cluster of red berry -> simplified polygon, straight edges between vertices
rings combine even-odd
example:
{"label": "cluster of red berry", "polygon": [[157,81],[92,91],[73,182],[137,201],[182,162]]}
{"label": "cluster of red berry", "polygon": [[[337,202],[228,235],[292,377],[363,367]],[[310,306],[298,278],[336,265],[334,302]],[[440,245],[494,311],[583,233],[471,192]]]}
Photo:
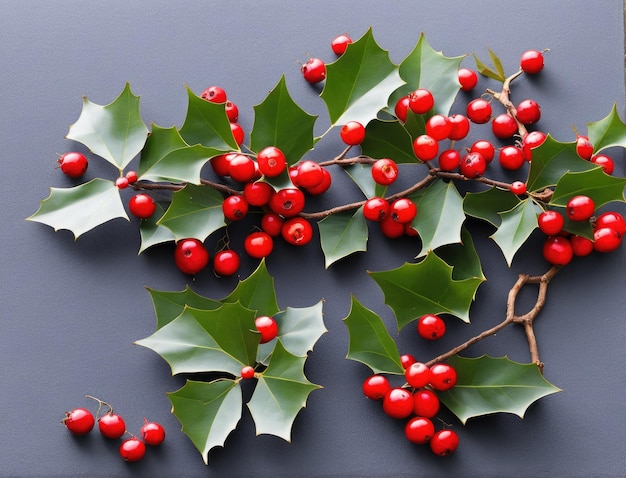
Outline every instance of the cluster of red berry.
{"label": "cluster of red berry", "polygon": [[[99,405],[95,417],[89,409],[81,407],[66,412],[62,422],[72,434],[79,436],[87,435],[94,427],[97,420],[100,434],[109,439],[120,439],[126,434],[131,436],[122,442],[119,448],[119,454],[125,461],[132,462],[140,461],[144,457],[146,450],[146,444],[157,447],[165,440],[165,431],[162,425],[156,422],[150,422],[144,418],[144,423],[140,430],[141,439],[127,431],[124,419],[113,411],[113,406],[95,397],[89,395],[86,397],[96,400]],[[109,409],[101,414],[102,407]]]}

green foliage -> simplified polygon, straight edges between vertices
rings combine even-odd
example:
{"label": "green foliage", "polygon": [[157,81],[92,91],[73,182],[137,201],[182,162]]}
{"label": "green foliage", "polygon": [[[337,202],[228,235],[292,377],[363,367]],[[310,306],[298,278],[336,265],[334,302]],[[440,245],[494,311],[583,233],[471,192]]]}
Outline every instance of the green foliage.
{"label": "green foliage", "polygon": [[325,267],[327,268],[337,261],[356,252],[363,252],[367,250],[366,246],[368,235],[367,224],[360,208],[355,211],[342,212],[328,216],[318,223],[321,245],[325,259]]}
{"label": "green foliage", "polygon": [[504,255],[508,264],[511,264],[516,253],[522,246],[537,227],[537,216],[541,213],[542,209],[530,200],[525,200],[520,202],[510,210],[499,213],[501,220],[496,232],[491,236],[500,248]]}
{"label": "green foliage", "polygon": [[622,147],[626,147],[626,124],[621,120],[617,111],[617,105],[614,104],[610,113],[604,118],[596,122],[588,123],[588,137],[594,147],[594,153],[597,153],[605,149],[616,146]]}

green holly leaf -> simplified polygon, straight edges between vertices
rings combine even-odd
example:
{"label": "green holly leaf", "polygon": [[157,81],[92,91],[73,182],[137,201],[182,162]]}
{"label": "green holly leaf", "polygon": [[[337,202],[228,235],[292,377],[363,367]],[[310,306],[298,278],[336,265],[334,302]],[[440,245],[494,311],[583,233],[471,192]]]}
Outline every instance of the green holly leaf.
{"label": "green holly leaf", "polygon": [[492,61],[494,68],[489,67],[483,62],[474,54],[473,55],[476,65],[477,71],[482,75],[493,79],[502,82],[506,81],[506,77],[500,58],[489,48],[489,55]]}
{"label": "green holly leaf", "polygon": [[156,125],[152,125],[152,131],[142,152],[138,170],[139,179],[157,182],[187,182],[200,185],[200,173],[202,168],[209,159],[222,153],[220,150],[199,145],[189,146],[183,139],[176,128],[162,128]]}
{"label": "green holly leaf", "polygon": [[363,252],[367,250],[368,229],[361,207],[355,211],[350,211],[342,212],[330,215],[318,222],[321,246],[324,253],[325,261],[325,268],[329,267],[334,263],[347,256],[357,252]]}
{"label": "green holly leaf", "polygon": [[527,189],[532,192],[541,191],[546,188],[555,186],[563,174],[569,172],[586,171],[598,167],[590,162],[580,158],[576,152],[576,146],[575,142],[564,143],[557,141],[549,134],[542,144],[534,149],[527,182]]}
{"label": "green holly leaf", "polygon": [[63,229],[71,230],[76,239],[84,233],[110,220],[117,218],[129,219],[125,211],[118,189],[112,181],[96,178],[86,183],[70,188],[51,188],[49,197],[40,202],[40,208],[26,220],[42,223],[51,227],[56,231]]}
{"label": "green holly leaf", "polygon": [[431,251],[421,262],[415,264],[407,263],[393,270],[369,273],[383,291],[385,298],[385,303],[391,307],[395,315],[399,331],[409,323],[425,314],[447,313],[469,323],[469,309],[479,285],[484,281],[480,278],[469,278],[455,281],[452,277],[452,267]]}
{"label": "green holly leaf", "polygon": [[181,315],[187,305],[188,306],[196,309],[209,310],[218,309],[223,303],[210,299],[195,293],[188,285],[184,290],[175,292],[163,291],[147,288],[151,298],[157,321],[157,330],[166,325]]}
{"label": "green holly leaf", "polygon": [[620,118],[617,109],[617,105],[614,104],[610,113],[604,118],[596,122],[588,123],[588,137],[594,148],[594,154],[603,150],[611,147],[618,146],[626,148],[626,125]]}
{"label": "green holly leaf", "polygon": [[292,165],[299,161],[315,144],[314,133],[314,125],[317,117],[307,113],[297,105],[289,94],[284,76],[282,76],[278,83],[268,95],[261,104],[254,106],[255,116],[253,127],[250,133],[251,149],[257,152],[268,146],[278,147],[286,156],[288,164]]}
{"label": "green holly leaf", "polygon": [[248,407],[255,422],[257,435],[264,434],[271,434],[290,442],[293,422],[301,409],[305,407],[308,396],[313,391],[322,387],[309,381],[303,372],[306,357],[296,356],[287,351],[279,340],[276,344],[267,368],[260,376],[251,399],[248,403]]}
{"label": "green holly leaf", "polygon": [[626,179],[611,176],[604,173],[600,166],[590,170],[578,172],[565,173],[558,182],[550,201],[551,204],[559,206],[566,206],[569,199],[577,195],[585,195],[591,198],[594,202],[596,208],[608,203],[615,201],[624,202],[624,188],[626,185]]}
{"label": "green holly leaf", "polygon": [[520,203],[520,199],[509,191],[493,187],[480,192],[469,192],[464,196],[463,203],[463,207],[465,214],[488,222],[496,227],[500,226],[502,218],[500,213],[510,210]]}
{"label": "green holly leaf", "polygon": [[397,164],[406,163],[417,163],[419,162],[413,151],[412,140],[405,127],[397,121],[384,121],[376,119],[367,124],[365,139],[361,145],[361,151],[363,155],[376,159],[385,158],[393,159]]}
{"label": "green holly leaf", "polygon": [[188,380],[184,386],[177,391],[168,393],[168,397],[172,405],[172,412],[181,423],[183,432],[189,437],[201,454],[205,463],[209,463],[209,452],[213,447],[223,446],[227,437],[236,427],[241,418],[243,405],[241,387],[238,381],[222,379],[211,382],[207,382]]}
{"label": "green holly leaf", "polygon": [[516,253],[526,241],[531,234],[537,227],[537,217],[543,210],[531,200],[527,199],[518,203],[514,208],[508,211],[500,213],[501,219],[501,223],[494,234],[491,237],[500,248],[504,255],[508,265],[510,266]]}
{"label": "green holly leaf", "polygon": [[256,270],[247,278],[239,282],[233,292],[223,299],[222,302],[239,302],[246,307],[257,312],[257,316],[273,316],[280,311],[277,301],[274,285],[274,281],[267,269],[265,260],[261,260]]}
{"label": "green holly leaf", "polygon": [[371,27],[361,38],[351,44],[344,54],[336,61],[326,65],[327,76],[321,96],[327,107],[332,125],[342,124],[352,120],[367,126],[368,122],[377,117],[378,112],[387,106],[387,100],[390,94],[404,83],[399,74],[397,66],[390,61],[388,51],[381,48],[376,42]]}
{"label": "green holly leaf", "polygon": [[173,193],[171,205],[157,223],[170,229],[177,241],[187,238],[195,238],[203,242],[211,234],[225,226],[222,204],[224,198],[219,192],[210,187],[188,184],[183,188]]}
{"label": "green holly leaf", "polygon": [[224,152],[240,150],[233,136],[229,120],[225,111],[225,105],[222,103],[214,103],[206,100],[196,95],[187,87],[188,103],[187,113],[183,124],[180,130],[180,135],[188,145],[194,145],[198,144]]}
{"label": "green holly leaf", "polygon": [[466,217],[463,210],[463,200],[453,182],[435,181],[427,187],[410,196],[418,209],[418,214],[411,224],[419,233],[422,243],[422,249],[417,257],[422,257],[430,251],[447,244],[459,243],[461,239],[461,229]]}
{"label": "green holly leaf", "polygon": [[480,259],[474,245],[472,236],[464,226],[461,231],[461,242],[459,243],[445,245],[437,249],[437,255],[453,268],[451,277],[455,280],[459,280],[475,278],[486,280],[482,270]]}
{"label": "green holly leaf", "polygon": [[447,392],[438,392],[440,400],[465,424],[469,418],[496,413],[512,413],[522,418],[530,405],[540,398],[561,391],[544,378],[536,364],[523,364],[512,361],[506,357],[494,358],[487,356],[476,358],[465,358],[453,355],[447,362],[454,367],[457,373],[457,384]]}
{"label": "green holly leaf", "polygon": [[349,332],[349,348],[346,358],[366,364],[374,373],[404,374],[404,369],[400,359],[400,355],[395,342],[388,332],[382,319],[379,315],[363,306],[355,297],[351,295],[351,305],[349,313],[343,320]]}
{"label": "green holly leaf", "polygon": [[461,87],[458,81],[458,70],[464,56],[452,57],[445,57],[442,52],[435,51],[428,42],[424,34],[422,33],[414,49],[402,62],[399,69],[401,78],[407,83],[394,93],[390,100],[390,105],[395,105],[398,99],[419,88],[426,88],[432,93],[435,100],[433,111],[447,116]]}
{"label": "green holly leaf", "polygon": [[141,150],[146,142],[148,131],[140,116],[139,105],[139,97],[132,94],[128,82],[121,94],[111,103],[105,106],[93,103],[86,98],[83,98],[83,108],[77,121],[70,126],[67,138],[81,143],[88,147],[93,153],[103,158],[115,166],[121,172]]}
{"label": "green holly leaf", "polygon": [[165,212],[161,204],[157,202],[155,213],[149,218],[141,221],[140,228],[141,246],[140,244],[139,254],[151,247],[156,245],[174,241],[175,237],[171,230],[159,224],[158,222]]}

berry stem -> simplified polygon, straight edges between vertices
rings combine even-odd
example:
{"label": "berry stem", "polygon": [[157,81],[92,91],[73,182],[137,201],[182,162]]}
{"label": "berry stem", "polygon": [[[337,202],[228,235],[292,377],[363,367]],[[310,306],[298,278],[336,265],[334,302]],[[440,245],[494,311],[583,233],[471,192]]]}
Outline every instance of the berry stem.
{"label": "berry stem", "polygon": [[528,132],[524,124],[517,119],[517,111],[510,99],[511,88],[510,87],[511,82],[524,73],[521,67],[516,73],[506,78],[503,83],[502,90],[499,92],[489,89],[485,90],[490,94],[505,107],[509,115],[514,118],[517,124],[519,133],[523,138]]}

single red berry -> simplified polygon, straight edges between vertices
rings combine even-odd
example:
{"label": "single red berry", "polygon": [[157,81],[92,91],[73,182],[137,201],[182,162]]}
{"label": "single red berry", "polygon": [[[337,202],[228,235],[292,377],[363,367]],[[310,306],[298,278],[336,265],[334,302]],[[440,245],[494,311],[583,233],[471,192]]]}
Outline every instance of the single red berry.
{"label": "single red berry", "polygon": [[260,339],[260,343],[265,343],[269,342],[275,338],[278,334],[278,325],[275,320],[271,317],[267,316],[260,316],[255,319],[255,326],[261,337]]}
{"label": "single red berry", "polygon": [[266,205],[269,201],[274,192],[273,187],[268,183],[261,181],[257,181],[253,182],[249,182],[244,185],[243,196],[249,205],[260,207]]}
{"label": "single red berry", "polygon": [[423,114],[428,112],[434,105],[434,98],[431,92],[424,88],[420,88],[409,94],[409,103],[408,105],[412,112],[416,114]]}
{"label": "single red berry", "polygon": [[225,104],[225,110],[227,117],[231,123],[237,122],[239,115],[239,110],[236,104],[228,100]]}
{"label": "single red berry", "polygon": [[287,220],[283,225],[281,230],[281,234],[284,240],[289,244],[301,246],[308,244],[311,240],[313,236],[313,229],[310,222],[306,219],[302,217],[294,217]]}
{"label": "single red berry", "polygon": [[608,175],[612,174],[614,170],[614,163],[611,157],[603,154],[598,154],[592,156],[590,160],[593,163],[602,167],[603,171]]}
{"label": "single red berry", "polygon": [[388,380],[385,376],[376,374],[369,377],[365,380],[362,387],[364,395],[368,398],[374,400],[382,400],[385,396],[391,389],[391,387]]}
{"label": "single red berry", "polygon": [[407,224],[413,221],[416,216],[418,211],[417,207],[413,201],[408,198],[400,198],[390,203],[389,215],[393,220],[399,223],[403,224]]}
{"label": "single red berry", "polygon": [[140,193],[130,198],[129,203],[129,208],[131,213],[136,217],[142,219],[148,219],[155,213],[156,209],[156,205],[154,201],[150,195],[144,193]]}
{"label": "single red berry", "polygon": [[100,417],[98,420],[98,424],[99,430],[104,437],[111,439],[118,439],[122,437],[126,431],[126,425],[122,417],[112,412],[108,412]]}
{"label": "single red berry", "polygon": [[452,131],[452,126],[448,117],[444,115],[439,114],[435,114],[429,118],[426,122],[425,127],[426,134],[431,137],[437,141],[441,141],[448,138]]}
{"label": "single red berry", "polygon": [[69,152],[59,156],[61,157],[57,161],[62,172],[69,177],[74,178],[81,177],[88,170],[88,160],[83,154],[76,152]]}
{"label": "single red berry", "polygon": [[321,59],[317,58],[310,58],[301,68],[301,72],[305,80],[310,83],[316,83],[320,82],[324,80],[326,76],[326,65]]}
{"label": "single red berry", "polygon": [[165,439],[165,432],[164,427],[160,424],[156,422],[151,422],[144,418],[144,423],[141,428],[140,432],[145,443],[152,446],[157,446],[161,444]]}
{"label": "single red berry", "polygon": [[176,245],[174,256],[175,264],[182,273],[193,275],[198,273],[205,268],[209,261],[209,254],[203,243],[199,240],[194,238],[190,238],[179,241]]}
{"label": "single red berry", "polygon": [[401,362],[402,365],[405,370],[412,365],[412,364],[417,362],[417,360],[412,354],[408,353],[406,354],[402,354],[400,358]]}
{"label": "single red berry", "polygon": [[486,162],[489,163],[492,161],[495,156],[495,147],[490,141],[486,140],[478,140],[471,145],[470,152],[473,153],[480,153],[483,157]]}
{"label": "single red berry", "polygon": [[134,436],[122,442],[119,449],[120,456],[127,462],[137,462],[141,460],[144,456],[146,450],[144,442]]}
{"label": "single red berry", "polygon": [[593,157],[594,148],[592,144],[587,136],[577,135],[576,144],[576,152],[582,159],[589,160]]}
{"label": "single red berry", "polygon": [[371,173],[372,177],[377,184],[385,186],[389,186],[397,180],[399,172],[396,162],[388,158],[382,158],[384,159],[379,159],[372,164]]}
{"label": "single red berry", "polygon": [[255,231],[246,236],[244,243],[244,249],[249,256],[254,258],[259,259],[269,256],[273,249],[273,242],[272,238],[268,233],[261,231]]}
{"label": "single red berry", "polygon": [[284,219],[280,215],[273,212],[268,212],[263,215],[261,221],[261,229],[272,237],[276,237],[281,235],[282,227],[284,223]]}
{"label": "single red berry", "polygon": [[224,89],[218,86],[210,86],[205,88],[201,94],[201,98],[214,103],[225,103],[227,100],[227,95]]}
{"label": "single red berry", "polygon": [[526,125],[534,124],[540,119],[541,115],[540,105],[535,101],[531,99],[527,99],[520,102],[516,108],[516,116],[518,120],[522,123]]}
{"label": "single red berry", "polygon": [[470,129],[470,123],[469,119],[465,116],[461,114],[455,114],[449,117],[449,121],[451,126],[451,130],[448,136],[448,139],[453,140],[461,140],[465,138],[468,134]]}
{"label": "single red berry", "polygon": [[216,253],[213,260],[213,267],[216,274],[220,276],[229,276],[235,274],[238,270],[240,266],[240,258],[237,252],[227,249]]}
{"label": "single red berry", "polygon": [[582,257],[587,256],[594,251],[594,242],[591,240],[585,237],[577,235],[573,235],[569,237],[569,239],[572,247],[573,255],[578,257]]}
{"label": "single red berry", "polygon": [[425,444],[429,442],[435,433],[434,425],[430,419],[425,417],[416,416],[407,422],[405,429],[405,437],[411,442],[417,444]]}
{"label": "single red berry", "polygon": [[298,186],[306,189],[318,186],[324,178],[323,169],[318,163],[312,160],[304,160],[297,165],[297,180]]}
{"label": "single red berry", "polygon": [[573,197],[567,202],[566,213],[570,220],[579,222],[589,220],[595,211],[595,205],[593,200],[589,197],[585,195],[578,195]]}
{"label": "single red berry", "polygon": [[429,367],[423,363],[419,362],[415,362],[405,369],[405,378],[407,382],[412,388],[419,389],[424,387],[430,383],[431,377],[431,373]]}
{"label": "single red berry", "polygon": [[477,85],[478,81],[478,76],[476,72],[468,68],[460,68],[458,71],[458,78],[460,85],[462,91],[470,91]]}
{"label": "single red berry", "polygon": [[418,237],[419,233],[417,229],[410,224],[412,223],[406,223],[408,224],[404,224],[404,234],[409,237]]}
{"label": "single red berry", "polygon": [[116,187],[121,190],[121,189],[125,189],[129,186],[129,182],[127,178],[125,177],[118,177],[115,182]]}
{"label": "single red berry", "polygon": [[218,176],[224,177],[229,176],[230,172],[229,168],[230,166],[230,160],[238,154],[236,153],[229,153],[216,156],[210,159],[210,163],[213,170]]}
{"label": "single red berry", "polygon": [[510,146],[505,146],[500,149],[498,158],[500,166],[504,169],[514,171],[521,169],[525,162],[523,151],[519,148],[515,146],[509,145]]}
{"label": "single red berry", "polygon": [[373,197],[366,201],[363,207],[363,214],[365,218],[371,221],[378,222],[382,221],[389,213],[390,206],[388,201],[381,197]]}
{"label": "single red berry", "polygon": [[76,408],[66,413],[62,422],[73,435],[84,435],[90,432],[93,428],[95,424],[95,419],[92,413],[88,410],[84,408]]}
{"label": "single red berry", "polygon": [[446,325],[442,318],[433,314],[427,314],[419,317],[417,324],[417,330],[419,335],[423,338],[429,340],[435,340],[440,338],[446,333]]}
{"label": "single red berry", "polygon": [[486,171],[487,163],[482,154],[475,152],[470,152],[464,156],[461,160],[460,167],[460,172],[466,177],[472,179],[476,178],[482,175]]}
{"label": "single red berry", "polygon": [[544,243],[542,252],[545,259],[552,265],[563,266],[569,264],[573,257],[573,251],[571,243],[567,237],[557,236],[549,236]]}
{"label": "single red berry", "polygon": [[360,123],[356,121],[349,121],[341,127],[340,136],[343,142],[348,145],[358,145],[362,143],[365,138],[366,131],[364,126]]}
{"label": "single red berry", "polygon": [[304,188],[307,193],[311,195],[320,195],[324,193],[329,189],[332,184],[332,176],[325,167],[321,167],[322,173],[322,181],[315,186],[311,187],[306,187]]}
{"label": "single red berry", "polygon": [[478,124],[484,124],[488,122],[491,118],[492,112],[492,108],[489,102],[482,98],[476,98],[468,103],[466,110],[466,115],[471,122]]}
{"label": "single red berry", "polygon": [[231,131],[237,145],[241,145],[244,141],[245,133],[242,127],[239,123],[233,122],[231,122],[230,125]]}
{"label": "single red berry", "polygon": [[602,227],[600,228],[596,228],[594,232],[594,250],[598,252],[607,253],[616,250],[621,245],[622,237],[624,237],[611,227]]}
{"label": "single red berry", "polygon": [[497,116],[492,120],[491,125],[493,134],[497,137],[501,139],[508,139],[515,135],[518,131],[518,127],[516,122],[514,118],[508,114],[504,113]]}
{"label": "single red berry", "polygon": [[303,209],[305,205],[305,197],[303,192],[296,188],[283,188],[272,195],[272,196],[269,202],[270,209],[274,212],[284,217],[293,217],[298,215]]}
{"label": "single red berry", "polygon": [[285,156],[281,150],[274,146],[268,146],[259,151],[257,158],[258,166],[262,174],[268,177],[276,177],[283,173],[287,167],[287,161]]}
{"label": "single red berry", "polygon": [[518,195],[522,195],[526,193],[527,191],[527,187],[525,183],[521,181],[515,181],[510,185],[510,190],[513,194]]}
{"label": "single red berry", "polygon": [[400,223],[394,220],[393,219],[390,214],[389,214],[380,221],[379,223],[381,231],[385,237],[392,239],[398,238],[404,236],[405,232],[405,225],[407,224]]}
{"label": "single red berry", "polygon": [[254,378],[255,372],[254,368],[253,367],[248,365],[243,367],[240,373],[242,379],[249,379]]}
{"label": "single red berry", "polygon": [[426,162],[432,160],[438,156],[438,144],[435,139],[428,135],[424,134],[419,136],[414,140],[413,145],[413,149],[414,153],[419,160]]}
{"label": "single red berry", "polygon": [[457,381],[457,374],[455,369],[447,363],[437,363],[430,368],[430,372],[431,376],[430,380],[430,384],[436,391],[446,391],[454,387]]}
{"label": "single red berry", "polygon": [[520,59],[520,67],[525,73],[530,74],[537,74],[543,69],[544,65],[544,60],[543,53],[539,51],[535,50],[528,50],[523,53]]}
{"label": "single red berry", "polygon": [[449,149],[440,153],[438,160],[440,169],[447,172],[451,172],[456,170],[459,168],[461,159],[460,152],[454,149]]}
{"label": "single red berry", "polygon": [[401,122],[406,122],[408,112],[409,108],[409,103],[410,101],[409,96],[404,96],[397,101],[394,110],[396,116]]}
{"label": "single red berry", "polygon": [[256,167],[253,159],[243,154],[231,154],[228,159],[228,175],[234,180],[242,183],[246,183],[254,179],[256,172]]}
{"label": "single red berry", "polygon": [[532,153],[533,149],[538,147],[545,141],[546,137],[545,133],[538,131],[532,131],[524,136],[522,143],[522,151],[524,155],[524,159],[529,163],[532,159]]}
{"label": "single red berry", "polygon": [[133,184],[136,183],[138,179],[138,175],[136,171],[130,170],[132,171],[128,171],[125,176],[129,183],[129,184]]}
{"label": "single red berry", "polygon": [[447,429],[436,431],[430,441],[430,448],[435,455],[442,456],[452,455],[458,447],[459,442],[458,435],[453,430]]}
{"label": "single red berry", "polygon": [[342,34],[335,37],[331,42],[331,47],[333,51],[336,55],[342,55],[346,50],[349,44],[350,44],[354,41],[346,34]]}
{"label": "single red berry", "polygon": [[392,389],[383,397],[383,409],[386,414],[393,418],[399,418],[397,419],[407,418],[413,412],[413,395],[407,390],[403,388],[397,387]]}
{"label": "single red berry", "polygon": [[431,389],[422,389],[414,392],[414,408],[413,413],[418,416],[429,418],[432,418],[436,416],[440,409],[440,401],[437,395]]}
{"label": "single red berry", "polygon": [[620,213],[612,211],[608,211],[598,215],[593,226],[597,229],[604,227],[609,227],[613,229],[617,232],[622,236],[626,234],[626,221]]}
{"label": "single red berry", "polygon": [[541,231],[545,234],[549,236],[554,236],[560,233],[563,229],[565,221],[563,216],[558,211],[554,210],[549,210],[541,213],[538,217],[538,226]]}
{"label": "single red berry", "polygon": [[227,220],[235,221],[243,219],[247,215],[249,207],[247,202],[244,196],[238,194],[234,194],[225,198],[222,204],[222,208],[224,216]]}

